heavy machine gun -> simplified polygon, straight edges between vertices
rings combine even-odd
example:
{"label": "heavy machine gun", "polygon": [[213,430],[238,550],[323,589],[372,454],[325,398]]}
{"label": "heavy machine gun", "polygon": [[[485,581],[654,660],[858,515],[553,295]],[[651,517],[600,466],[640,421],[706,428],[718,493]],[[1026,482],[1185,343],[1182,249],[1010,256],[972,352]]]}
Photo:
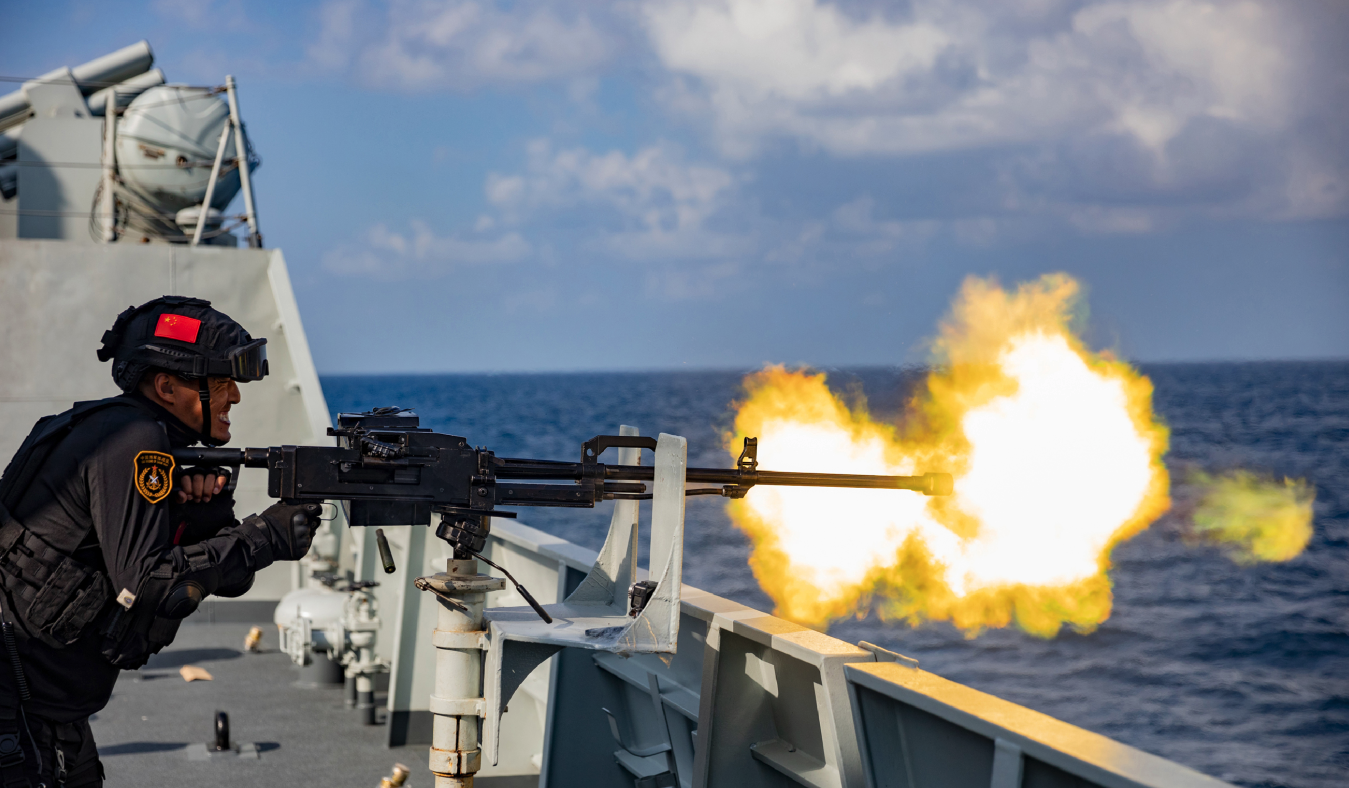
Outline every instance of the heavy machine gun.
{"label": "heavy machine gun", "polygon": [[[598,460],[607,448],[656,449],[657,441],[652,437],[599,435],[583,443],[581,462],[496,457],[492,451],[470,445],[465,438],[420,428],[418,416],[399,408],[380,408],[362,414],[338,414],[338,425],[327,432],[338,439],[335,446],[284,446],[264,448],[185,448],[171,452],[181,465],[265,468],[269,471],[268,495],[292,502],[341,501],[351,526],[431,525],[433,515],[441,515],[436,535],[453,545],[456,559],[482,558],[492,517],[516,518],[516,513],[497,506],[593,508],[598,501],[651,499],[645,483],[655,480],[654,466],[604,464]],[[757,439],[748,438],[734,468],[687,468],[686,482],[710,486],[687,488],[685,494],[740,498],[756,485],[797,486],[914,490],[927,495],[946,495],[952,492],[952,476],[941,472],[916,476],[883,476],[758,470]]]}
{"label": "heavy machine gun", "polygon": [[[517,688],[545,660],[564,648],[624,655],[675,653],[679,639],[685,498],[694,494],[739,498],[758,485],[912,490],[933,496],[952,493],[951,475],[881,476],[759,470],[756,439],[747,439],[733,468],[687,468],[687,441],[679,436],[641,437],[633,427],[620,427],[621,435],[599,435],[583,443],[579,462],[500,457],[459,437],[421,428],[415,415],[393,407],[357,414],[340,414],[331,432],[336,446],[286,446],[242,449],[192,448],[172,452],[182,465],[267,468],[269,495],[292,502],[340,501],[351,526],[431,525],[434,514],[441,517],[435,533],[454,548],[444,572],[416,579],[413,586],[436,597],[434,692],[428,704],[434,719],[429,764],[438,784],[466,784],[484,763],[497,763],[503,713]],[[514,518],[516,506],[588,508],[603,500],[615,500],[608,536],[587,577],[552,604],[541,605],[502,567],[484,557],[492,517]],[[504,589],[504,580],[477,573],[479,560],[500,570],[530,607],[485,608],[487,593]],[[638,500],[651,500],[648,564],[645,580],[638,569]],[[387,572],[394,567],[380,528],[375,537]],[[654,465],[641,465],[640,449],[654,450]],[[619,464],[600,462],[611,447],[619,452]]]}

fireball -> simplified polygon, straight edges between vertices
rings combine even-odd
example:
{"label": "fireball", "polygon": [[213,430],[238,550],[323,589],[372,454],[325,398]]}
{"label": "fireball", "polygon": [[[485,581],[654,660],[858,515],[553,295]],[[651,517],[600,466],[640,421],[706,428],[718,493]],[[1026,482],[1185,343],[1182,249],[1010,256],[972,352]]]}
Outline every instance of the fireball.
{"label": "fireball", "polygon": [[755,487],[744,500],[731,503],[732,518],[755,542],[751,565],[782,616],[813,625],[875,609],[884,617],[950,621],[970,635],[1014,622],[1030,633],[1048,637],[1066,625],[1085,633],[1110,615],[1109,555],[1112,547],[1142,530],[1169,507],[1169,478],[1161,459],[1167,447],[1167,431],[1152,412],[1150,381],[1125,363],[1087,347],[1074,331],[1077,283],[1057,274],[1008,292],[987,279],[967,279],[934,344],[933,369],[899,426],[876,423],[862,408],[852,409],[827,389],[824,375],[772,367],[749,377],[727,445],[735,451],[744,436],[758,436],[761,469],[903,475],[942,470],[956,476],[953,496],[931,499],[901,491]]}

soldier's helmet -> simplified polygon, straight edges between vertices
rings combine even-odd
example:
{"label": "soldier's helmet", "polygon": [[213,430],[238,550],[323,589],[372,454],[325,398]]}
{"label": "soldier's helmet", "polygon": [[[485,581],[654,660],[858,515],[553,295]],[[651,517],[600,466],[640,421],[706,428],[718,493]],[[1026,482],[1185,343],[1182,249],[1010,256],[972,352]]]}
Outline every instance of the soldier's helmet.
{"label": "soldier's helmet", "polygon": [[130,307],[119,315],[112,328],[105,332],[97,354],[100,361],[113,361],[112,375],[119,388],[126,393],[134,390],[147,370],[154,368],[166,370],[185,378],[228,377],[241,382],[259,380],[268,374],[265,338],[254,339],[241,325],[220,311],[213,309],[207,300],[178,296],[163,296],[136,307]]}

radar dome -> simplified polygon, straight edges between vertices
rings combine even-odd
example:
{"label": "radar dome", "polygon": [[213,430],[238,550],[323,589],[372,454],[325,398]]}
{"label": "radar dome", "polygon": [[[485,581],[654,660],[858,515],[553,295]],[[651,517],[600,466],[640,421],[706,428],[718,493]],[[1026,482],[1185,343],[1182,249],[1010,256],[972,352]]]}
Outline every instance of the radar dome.
{"label": "radar dome", "polygon": [[[167,85],[146,90],[129,105],[117,130],[116,153],[121,177],[127,188],[161,207],[165,214],[201,204],[205,196],[221,134],[229,123],[229,107],[213,90],[179,85]],[[240,189],[240,176],[231,141],[211,201],[211,208],[223,211]],[[259,164],[249,150],[250,172]]]}

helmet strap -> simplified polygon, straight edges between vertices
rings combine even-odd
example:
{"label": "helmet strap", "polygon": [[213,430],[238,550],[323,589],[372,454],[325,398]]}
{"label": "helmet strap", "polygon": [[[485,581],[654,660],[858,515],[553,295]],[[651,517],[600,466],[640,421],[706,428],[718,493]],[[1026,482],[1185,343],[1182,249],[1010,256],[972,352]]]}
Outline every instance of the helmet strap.
{"label": "helmet strap", "polygon": [[201,430],[201,441],[204,446],[210,446],[215,445],[211,435],[210,397],[209,377],[204,375],[199,378],[199,397],[202,415]]}

